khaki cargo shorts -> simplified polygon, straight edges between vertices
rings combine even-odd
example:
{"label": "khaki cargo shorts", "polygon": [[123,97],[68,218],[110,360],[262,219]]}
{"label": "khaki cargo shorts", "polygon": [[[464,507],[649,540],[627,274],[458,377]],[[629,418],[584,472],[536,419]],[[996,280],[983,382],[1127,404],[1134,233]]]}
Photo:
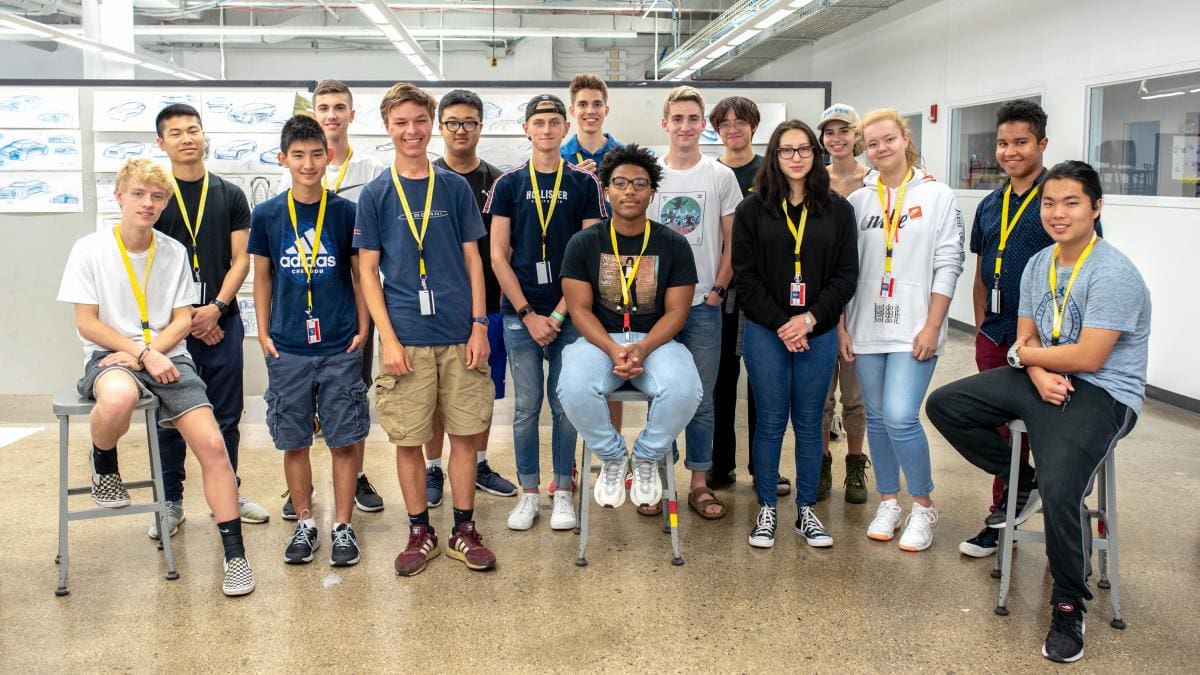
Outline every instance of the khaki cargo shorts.
{"label": "khaki cargo shorts", "polygon": [[434,410],[440,410],[446,432],[458,436],[474,435],[487,429],[491,421],[495,389],[486,362],[473,370],[466,367],[466,343],[440,346],[407,346],[406,351],[414,370],[403,377],[381,374],[376,378],[376,405],[381,425],[396,446],[420,446],[432,439]]}

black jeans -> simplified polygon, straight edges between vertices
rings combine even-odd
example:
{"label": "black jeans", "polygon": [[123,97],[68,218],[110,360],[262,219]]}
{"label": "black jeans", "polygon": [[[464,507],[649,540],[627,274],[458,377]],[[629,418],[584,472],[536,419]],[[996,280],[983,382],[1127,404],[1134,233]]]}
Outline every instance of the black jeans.
{"label": "black jeans", "polygon": [[[737,398],[737,386],[741,371],[741,359],[738,354],[739,313],[736,308],[734,298],[730,298],[722,306],[722,339],[718,373],[714,389],[714,423],[712,476],[727,476],[736,469],[737,439],[735,429]],[[752,449],[756,428],[756,412],[752,390],[747,381],[748,424],[749,430],[747,446],[748,450],[747,466],[753,475]]]}
{"label": "black jeans", "polygon": [[1093,596],[1086,580],[1090,574],[1090,525],[1084,500],[1091,489],[1093,476],[1113,446],[1135,426],[1137,414],[1099,387],[1074,376],[1071,381],[1075,389],[1066,407],[1044,403],[1025,371],[1004,367],[973,375],[944,386],[931,393],[926,404],[926,414],[937,429],[965,459],[993,475],[1007,480],[1011,455],[1010,443],[996,432],[996,428],[1016,418],[1024,421],[1037,472],[1037,481],[1043,504],[1047,554],[1053,585],[1050,603],[1067,602],[1083,607]]}

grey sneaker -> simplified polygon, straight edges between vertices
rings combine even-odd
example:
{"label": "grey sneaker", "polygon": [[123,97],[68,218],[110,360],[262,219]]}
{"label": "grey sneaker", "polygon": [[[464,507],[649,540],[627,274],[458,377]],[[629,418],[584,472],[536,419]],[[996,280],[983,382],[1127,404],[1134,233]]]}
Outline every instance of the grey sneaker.
{"label": "grey sneaker", "polygon": [[92,474],[91,497],[97,505],[106,508],[116,508],[125,507],[130,504],[130,496],[124,485],[118,472],[109,474]]}
{"label": "grey sneaker", "polygon": [[250,594],[255,588],[254,574],[246,559],[241,557],[237,557],[224,562],[223,591],[226,596],[238,596]]}
{"label": "grey sneaker", "polygon": [[[174,536],[178,531],[179,526],[185,521],[185,517],[181,501],[166,501],[167,508],[166,521],[168,532],[168,536]],[[157,518],[153,518],[148,531],[149,538],[157,540],[161,537],[158,528]]]}
{"label": "grey sneaker", "polygon": [[268,522],[270,517],[268,511],[262,507],[254,503],[249,501],[239,493],[238,498],[240,520],[244,523],[255,524],[262,524]]}

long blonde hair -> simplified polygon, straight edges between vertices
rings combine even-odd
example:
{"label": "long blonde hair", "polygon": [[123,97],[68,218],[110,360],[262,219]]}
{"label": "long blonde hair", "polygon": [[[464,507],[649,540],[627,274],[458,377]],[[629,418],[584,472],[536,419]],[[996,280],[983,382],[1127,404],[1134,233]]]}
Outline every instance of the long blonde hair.
{"label": "long blonde hair", "polygon": [[922,167],[920,150],[913,144],[910,128],[903,116],[894,108],[879,108],[871,111],[864,115],[855,129],[856,133],[862,138],[865,145],[865,129],[871,125],[881,122],[890,121],[896,123],[907,143],[905,151],[905,157],[909,167]]}

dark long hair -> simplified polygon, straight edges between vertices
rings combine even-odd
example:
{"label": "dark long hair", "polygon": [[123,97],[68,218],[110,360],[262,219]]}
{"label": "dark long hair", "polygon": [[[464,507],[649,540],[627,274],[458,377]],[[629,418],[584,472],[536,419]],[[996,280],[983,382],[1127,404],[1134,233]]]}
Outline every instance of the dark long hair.
{"label": "dark long hair", "polygon": [[772,211],[779,211],[782,218],[781,202],[789,197],[790,191],[787,177],[780,168],[778,152],[783,134],[788,131],[799,130],[805,134],[813,148],[812,166],[805,179],[805,203],[810,210],[818,214],[831,209],[833,201],[829,176],[822,159],[818,137],[809,125],[800,120],[791,120],[780,123],[773,132],[768,143],[763,163],[754,180],[754,193]]}

